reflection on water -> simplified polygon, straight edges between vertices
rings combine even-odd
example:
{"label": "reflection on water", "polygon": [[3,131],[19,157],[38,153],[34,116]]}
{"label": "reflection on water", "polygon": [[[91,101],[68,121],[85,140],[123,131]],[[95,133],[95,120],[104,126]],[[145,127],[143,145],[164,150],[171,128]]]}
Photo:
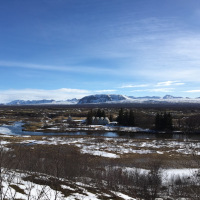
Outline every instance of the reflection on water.
{"label": "reflection on water", "polygon": [[78,136],[82,135],[95,136],[114,137],[128,137],[138,139],[177,139],[177,140],[181,139],[200,140],[200,134],[191,134],[187,135],[182,133],[146,133],[140,132],[136,133],[120,132],[100,132],[96,131],[94,132],[88,131],[90,132],[82,131],[73,132],[53,133],[37,132],[23,131],[22,128],[23,123],[19,122],[17,122],[12,125],[8,125],[0,126],[0,133],[10,135],[42,135],[47,136],[47,135],[51,136],[60,135],[71,135]]}

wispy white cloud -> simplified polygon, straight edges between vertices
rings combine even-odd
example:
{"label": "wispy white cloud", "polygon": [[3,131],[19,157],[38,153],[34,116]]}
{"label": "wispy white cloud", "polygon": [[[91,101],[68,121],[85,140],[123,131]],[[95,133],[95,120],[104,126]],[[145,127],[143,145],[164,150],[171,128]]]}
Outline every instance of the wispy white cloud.
{"label": "wispy white cloud", "polygon": [[97,90],[93,92],[100,93],[105,93],[116,92],[118,90]]}
{"label": "wispy white cloud", "polygon": [[[135,76],[139,80],[145,81],[150,84],[131,84],[123,85],[119,88],[140,88],[145,90],[135,90],[133,91],[156,92],[172,92],[176,90],[170,87],[180,86],[186,84],[183,82],[199,82],[200,67],[200,37],[199,33],[186,32],[182,30],[170,23],[170,19],[162,20],[154,18],[149,18],[136,21],[129,21],[119,25],[118,23],[114,24],[111,31],[115,30],[112,34],[105,31],[106,37],[100,41],[97,40],[93,45],[87,45],[84,56],[94,59],[98,58],[108,60],[111,64],[113,59],[119,63],[116,68],[107,66],[105,67],[71,66],[38,65],[37,64],[14,62],[6,62],[0,61],[0,66],[5,67],[18,67],[35,69],[56,71],[99,74],[108,74],[124,76],[127,78],[127,82],[131,83],[130,80],[134,80]],[[96,90],[97,93],[115,92],[115,90]],[[82,60],[78,56],[77,63],[81,63]],[[180,81],[165,81],[167,80],[182,80]],[[153,87],[147,90],[145,87]]]}
{"label": "wispy white cloud", "polygon": [[116,70],[108,68],[99,67],[77,66],[69,66],[49,65],[45,65],[29,63],[17,62],[4,61],[0,61],[0,67],[7,67],[24,68],[41,70],[56,71],[71,72],[89,74],[101,73],[117,74],[118,72]]}
{"label": "wispy white cloud", "polygon": [[0,93],[0,103],[5,103],[9,102],[13,100],[35,100],[48,99],[61,100],[65,100],[73,98],[81,98],[84,96],[91,94],[91,91],[79,89],[63,88],[60,89],[52,90],[30,89],[12,90],[1,90]]}
{"label": "wispy white cloud", "polygon": [[[155,18],[148,18],[132,22],[132,21],[121,24],[116,23],[113,28],[119,28],[118,35],[108,33],[106,40],[101,41],[97,41],[92,45],[87,45],[87,49],[84,49],[82,53],[85,57],[80,57],[76,58],[71,55],[80,64],[86,57],[89,59],[102,59],[109,60],[109,63],[115,62],[109,66],[104,67],[75,65],[74,66],[46,65],[27,63],[0,61],[0,66],[5,67],[16,67],[46,70],[70,72],[89,74],[96,74],[100,73],[103,74],[116,75],[129,77],[140,77],[144,80],[146,79],[154,81],[171,80],[176,80],[191,81],[195,80],[199,81],[199,77],[197,75],[200,71],[199,67],[200,63],[200,35],[198,34],[187,32],[180,30],[170,22],[171,19],[160,20]],[[135,86],[131,84],[129,85],[124,85],[124,88],[133,87]],[[87,55],[83,53],[87,51]],[[125,64],[124,60],[128,60]],[[117,62],[117,66],[113,67]],[[139,87],[137,83],[135,87]]]}
{"label": "wispy white cloud", "polygon": [[200,93],[200,90],[187,90],[189,91],[185,91],[183,92],[192,93]]}
{"label": "wispy white cloud", "polygon": [[194,68],[196,67],[188,69],[181,68],[183,69],[176,67],[178,68],[172,68],[168,67],[170,68],[157,69],[153,70],[148,69],[144,69],[141,71],[137,71],[137,75],[142,77],[146,79],[156,81],[164,79],[180,79],[184,81],[185,82],[200,82],[199,76],[200,72],[200,68]]}
{"label": "wispy white cloud", "polygon": [[146,84],[142,84],[136,85],[131,84],[127,85],[123,85],[118,88],[138,88],[147,87],[150,85]]}
{"label": "wispy white cloud", "polygon": [[[132,22],[135,26],[131,26],[131,22],[128,22],[120,27],[121,31],[120,36],[111,40],[112,44],[105,44],[102,49],[109,48],[112,54],[118,52],[124,55],[129,61],[124,68],[119,70],[122,74],[126,73],[127,76],[140,77],[144,80],[162,82],[162,80],[181,80],[184,82],[176,83],[177,86],[189,81],[200,81],[198,74],[200,73],[200,33],[194,30],[190,32],[179,24],[176,24],[176,20],[168,18],[163,20],[160,20],[156,18],[148,18]],[[108,52],[107,56],[109,56]]]}
{"label": "wispy white cloud", "polygon": [[153,92],[172,92],[176,89],[172,88],[157,88],[155,89],[151,89],[148,91]]}
{"label": "wispy white cloud", "polygon": [[163,86],[169,86],[174,85],[175,86],[184,85],[185,83],[177,81],[166,81],[164,82],[159,82],[155,85],[158,87]]}
{"label": "wispy white cloud", "polygon": [[[159,91],[160,89],[156,87],[164,87],[175,86],[180,86],[185,84],[185,83],[178,81],[165,81],[163,82],[159,82],[156,84],[140,84],[136,85],[130,84],[120,86],[119,88],[143,88],[151,86],[152,87],[151,89],[146,89],[136,90],[139,91]],[[161,88],[163,90],[164,92],[164,88]],[[153,89],[155,86],[156,88],[155,89]]]}
{"label": "wispy white cloud", "polygon": [[138,90],[134,90],[130,92],[165,92],[163,93],[170,92],[174,92],[175,88],[152,88],[154,89],[150,89]]}
{"label": "wispy white cloud", "polygon": [[[142,62],[143,70],[136,70],[133,72],[146,78],[150,78],[157,81],[166,80],[181,80],[184,82],[195,81],[199,82],[200,80],[198,75],[200,72],[199,64],[200,66],[200,37],[199,33],[186,32],[182,31],[181,34],[179,31],[177,34],[173,33],[166,33],[166,37],[162,33],[159,37],[163,37],[163,43],[156,42],[154,43],[148,44],[148,51],[144,50],[144,58]],[[145,47],[145,44],[140,45],[143,46]]]}

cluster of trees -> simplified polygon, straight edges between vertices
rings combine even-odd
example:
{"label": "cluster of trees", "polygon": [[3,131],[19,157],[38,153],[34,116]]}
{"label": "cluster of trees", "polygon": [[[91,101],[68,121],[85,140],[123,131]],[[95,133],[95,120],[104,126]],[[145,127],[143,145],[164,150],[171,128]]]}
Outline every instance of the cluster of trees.
{"label": "cluster of trees", "polygon": [[163,115],[162,112],[160,115],[158,112],[155,118],[155,129],[158,130],[173,130],[172,119],[172,117],[170,113],[166,113],[166,111]]}
{"label": "cluster of trees", "polygon": [[132,110],[126,111],[125,111],[121,108],[119,111],[118,118],[117,116],[117,121],[119,125],[128,126],[135,126],[135,121],[134,114]]}
{"label": "cluster of trees", "polygon": [[101,117],[105,118],[106,116],[105,111],[100,109],[96,110],[98,111],[91,110],[88,112],[87,117],[87,124],[92,124],[92,117]]}
{"label": "cluster of trees", "polygon": [[[169,131],[173,130],[172,117],[170,113],[164,112],[166,113],[157,113],[157,114],[155,118],[155,130],[162,131]],[[116,119],[119,125],[126,126],[135,126],[135,118],[134,113],[132,109],[128,110],[127,109],[125,110],[122,108],[121,108]],[[92,124],[92,117],[101,117],[105,118],[106,116],[106,114],[104,110],[103,109],[99,109],[97,110],[90,110],[87,114],[87,123],[88,125]],[[110,121],[113,121],[113,117],[111,114],[109,117]],[[152,122],[153,124],[153,121]]]}

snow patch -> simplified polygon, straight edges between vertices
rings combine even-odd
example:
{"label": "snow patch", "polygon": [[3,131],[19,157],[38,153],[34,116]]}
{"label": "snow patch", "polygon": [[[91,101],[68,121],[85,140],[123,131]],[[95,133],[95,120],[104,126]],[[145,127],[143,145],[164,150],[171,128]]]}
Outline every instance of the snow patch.
{"label": "snow patch", "polygon": [[82,149],[81,152],[87,154],[98,156],[110,158],[120,158],[120,156],[113,153],[111,153],[103,151],[99,151],[93,150],[95,151]]}
{"label": "snow patch", "polygon": [[15,135],[11,130],[5,127],[0,127],[0,132],[1,134],[10,135]]}
{"label": "snow patch", "polygon": [[136,200],[136,199],[122,193],[118,192],[114,192],[112,193],[119,197],[124,199],[125,200]]}

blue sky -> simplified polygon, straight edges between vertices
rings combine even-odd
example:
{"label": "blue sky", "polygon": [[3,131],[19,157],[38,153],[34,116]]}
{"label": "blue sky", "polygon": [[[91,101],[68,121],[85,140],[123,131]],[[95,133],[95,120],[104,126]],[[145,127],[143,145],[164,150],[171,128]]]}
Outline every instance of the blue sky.
{"label": "blue sky", "polygon": [[66,99],[93,94],[108,93],[122,94],[132,96],[163,96],[167,93],[176,96],[200,97],[200,0],[88,0],[36,0],[32,1],[18,0],[0,1],[0,102],[6,102],[16,99]]}

